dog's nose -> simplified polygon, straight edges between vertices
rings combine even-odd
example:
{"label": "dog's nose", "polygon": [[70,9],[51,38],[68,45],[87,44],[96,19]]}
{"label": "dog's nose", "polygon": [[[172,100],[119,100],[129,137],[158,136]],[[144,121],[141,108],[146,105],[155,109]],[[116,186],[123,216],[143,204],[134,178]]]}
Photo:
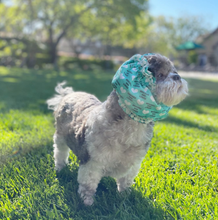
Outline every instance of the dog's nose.
{"label": "dog's nose", "polygon": [[181,79],[181,78],[178,74],[173,76],[173,80],[176,80],[174,81],[179,80]]}

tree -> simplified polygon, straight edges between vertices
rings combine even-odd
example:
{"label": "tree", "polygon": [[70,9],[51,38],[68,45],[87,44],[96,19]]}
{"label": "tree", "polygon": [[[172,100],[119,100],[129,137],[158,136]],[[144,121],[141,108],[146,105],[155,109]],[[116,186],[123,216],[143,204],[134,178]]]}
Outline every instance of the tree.
{"label": "tree", "polygon": [[[141,35],[141,29],[147,29],[150,24],[150,18],[147,11],[144,11],[140,13],[131,20],[123,19],[122,13],[113,17],[113,11],[107,11],[102,10],[100,14],[95,14],[93,19],[90,19],[83,23],[82,27],[83,31],[84,35],[93,41],[97,42],[101,42],[101,44],[105,45],[105,54],[110,56],[111,52],[110,50],[111,46],[122,46],[128,48],[134,47],[134,43],[138,40]],[[143,20],[143,22],[140,21]]]}
{"label": "tree", "polygon": [[26,47],[27,41],[23,38],[22,37],[20,33],[22,33],[23,29],[22,24],[19,23],[21,16],[18,12],[17,7],[13,6],[8,6],[2,3],[0,3],[0,54],[1,62],[0,60],[1,65],[10,65],[12,66],[16,64],[17,60],[23,56],[24,52],[24,48]]}
{"label": "tree", "polygon": [[[147,8],[147,0],[88,0],[43,0],[45,1],[37,0],[17,0],[16,2],[19,7],[22,14],[26,16],[23,22],[30,34],[35,33],[40,30],[44,37],[47,44],[52,63],[55,64],[57,63],[57,47],[61,39],[67,35],[70,31],[73,35],[77,35],[76,31],[81,30],[81,27],[86,26],[87,18],[90,21],[97,22],[99,26],[103,28],[101,22],[105,21],[105,19],[109,17],[116,22],[135,22],[135,17],[140,14],[141,11],[145,11]],[[113,23],[111,23],[111,28],[114,28]],[[98,22],[94,20],[98,18]]]}
{"label": "tree", "polygon": [[141,47],[146,49],[149,52],[157,52],[168,56],[172,55],[175,56],[179,53],[175,49],[176,46],[187,41],[195,41],[198,36],[204,34],[208,32],[208,26],[205,19],[200,16],[195,16],[187,15],[182,17],[176,18],[160,16],[158,17],[154,17],[151,25],[141,33],[140,39],[135,42],[135,46],[139,48]]}

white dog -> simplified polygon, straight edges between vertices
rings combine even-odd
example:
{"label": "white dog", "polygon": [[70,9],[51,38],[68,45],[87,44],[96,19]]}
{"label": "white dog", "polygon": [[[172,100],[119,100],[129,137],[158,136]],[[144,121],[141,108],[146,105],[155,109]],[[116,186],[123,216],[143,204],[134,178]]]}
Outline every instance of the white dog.
{"label": "white dog", "polygon": [[[78,176],[79,187],[78,192],[85,205],[92,205],[97,186],[102,177],[106,176],[110,176],[116,179],[119,193],[120,192],[130,187],[140,168],[141,163],[150,145],[153,134],[153,129],[154,123],[152,120],[142,123],[132,119],[123,109],[119,102],[119,97],[115,88],[108,97],[106,101],[102,103],[93,95],[82,92],[74,92],[71,87],[63,88],[63,83],[56,87],[57,95],[47,101],[49,108],[54,110],[54,115],[56,123],[56,131],[54,135],[54,148],[55,168],[59,171],[68,163],[68,159],[70,148],[80,161]],[[185,98],[188,92],[187,82],[179,76],[171,61],[167,58],[158,54],[153,54],[146,57],[149,65],[148,72],[152,73],[156,80],[155,95],[158,103],[162,103],[167,106],[172,106],[177,104]]]}

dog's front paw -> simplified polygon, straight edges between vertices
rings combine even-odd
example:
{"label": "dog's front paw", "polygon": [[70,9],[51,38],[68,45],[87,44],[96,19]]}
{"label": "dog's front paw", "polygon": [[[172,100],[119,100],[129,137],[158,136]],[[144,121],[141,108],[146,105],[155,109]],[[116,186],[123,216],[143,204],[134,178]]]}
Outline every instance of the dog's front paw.
{"label": "dog's front paw", "polygon": [[58,173],[59,172],[67,165],[65,164],[55,164],[55,169]]}
{"label": "dog's front paw", "polygon": [[84,185],[80,185],[78,191],[79,194],[85,205],[90,206],[92,205],[94,201],[93,197],[95,192],[94,190],[90,189],[90,187]]}
{"label": "dog's front paw", "polygon": [[90,206],[92,205],[94,201],[93,197],[86,197],[86,199],[85,197],[83,201],[85,205]]}

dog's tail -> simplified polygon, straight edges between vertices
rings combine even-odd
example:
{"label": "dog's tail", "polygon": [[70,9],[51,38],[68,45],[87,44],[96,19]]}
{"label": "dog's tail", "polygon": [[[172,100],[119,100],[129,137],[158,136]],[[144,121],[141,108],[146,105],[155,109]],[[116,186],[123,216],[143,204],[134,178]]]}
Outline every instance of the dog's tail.
{"label": "dog's tail", "polygon": [[59,94],[57,94],[52,98],[47,100],[46,102],[48,105],[48,109],[54,110],[54,112],[57,108],[63,97],[73,92],[73,88],[72,87],[68,87],[64,88],[63,87],[66,83],[65,81],[61,83],[58,83],[56,87],[55,86],[55,91]]}

